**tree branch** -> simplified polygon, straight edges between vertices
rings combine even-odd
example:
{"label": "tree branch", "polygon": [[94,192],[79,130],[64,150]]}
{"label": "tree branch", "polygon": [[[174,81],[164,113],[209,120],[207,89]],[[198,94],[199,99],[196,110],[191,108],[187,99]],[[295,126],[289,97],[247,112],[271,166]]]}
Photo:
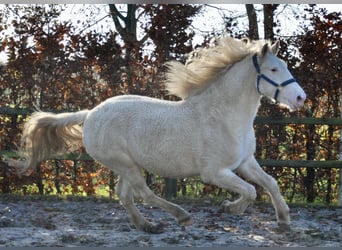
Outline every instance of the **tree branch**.
{"label": "tree branch", "polygon": [[103,17],[94,22],[95,23],[90,24],[79,32],[80,34],[84,32],[86,30],[102,21],[104,19],[108,17],[109,15],[110,17],[109,13],[108,15],[106,15]]}
{"label": "tree branch", "polygon": [[126,19],[117,9],[115,5],[116,4],[109,4],[110,10],[110,14],[114,22],[115,26],[117,30],[120,34],[124,33],[125,29],[121,24],[118,18],[125,22],[126,20]]}
{"label": "tree branch", "polygon": [[109,4],[110,9],[110,13],[113,17],[114,14],[115,18],[119,17],[122,21],[124,21],[127,19],[120,13],[122,12],[118,11],[115,5],[116,4]]}

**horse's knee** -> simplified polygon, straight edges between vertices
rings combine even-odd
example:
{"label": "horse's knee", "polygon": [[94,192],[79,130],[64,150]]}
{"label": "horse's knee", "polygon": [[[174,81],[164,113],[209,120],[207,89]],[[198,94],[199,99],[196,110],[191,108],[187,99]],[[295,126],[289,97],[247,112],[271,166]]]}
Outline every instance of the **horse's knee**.
{"label": "horse's knee", "polygon": [[243,199],[245,199],[251,202],[255,200],[257,196],[256,190],[254,186],[250,184],[249,183],[247,187],[246,185],[246,190],[242,193]]}

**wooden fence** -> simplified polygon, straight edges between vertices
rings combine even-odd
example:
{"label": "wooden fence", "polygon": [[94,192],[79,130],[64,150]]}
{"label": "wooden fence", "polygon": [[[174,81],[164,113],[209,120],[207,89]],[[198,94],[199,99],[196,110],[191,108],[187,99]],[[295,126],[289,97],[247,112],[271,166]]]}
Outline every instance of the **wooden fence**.
{"label": "wooden fence", "polygon": [[[259,164],[262,166],[283,167],[298,168],[304,167],[307,168],[334,168],[339,169],[339,200],[339,205],[341,205],[342,199],[342,194],[341,190],[342,184],[342,161],[334,160],[319,161],[311,160],[285,160],[263,159],[258,159]],[[285,118],[263,117],[256,117],[255,124],[283,125],[294,124],[317,125],[326,125],[333,126],[331,125],[339,126],[342,130],[342,118],[315,118],[297,117]],[[29,109],[18,109],[6,107],[0,107],[0,115],[22,115],[26,116],[33,111]],[[165,183],[166,183],[165,189],[167,197],[171,197],[176,195],[176,181],[172,179],[166,179]],[[57,158],[59,159],[68,160],[92,160],[87,154],[80,155],[68,154]],[[16,156],[15,152],[8,151],[4,150],[0,151],[0,157],[5,155],[9,157],[14,157]],[[342,155],[342,141],[340,141],[340,155]]]}
{"label": "wooden fence", "polygon": [[[313,118],[301,117],[281,118],[277,119],[272,117],[256,117],[255,124],[275,124],[284,125],[293,124],[316,125],[338,125],[342,128],[342,118]],[[337,168],[342,169],[342,161],[330,160],[323,161],[307,160],[284,160],[262,159],[258,159],[259,164],[263,166],[286,167],[298,168],[301,167],[324,168]],[[340,151],[342,151],[342,140],[340,146]]]}

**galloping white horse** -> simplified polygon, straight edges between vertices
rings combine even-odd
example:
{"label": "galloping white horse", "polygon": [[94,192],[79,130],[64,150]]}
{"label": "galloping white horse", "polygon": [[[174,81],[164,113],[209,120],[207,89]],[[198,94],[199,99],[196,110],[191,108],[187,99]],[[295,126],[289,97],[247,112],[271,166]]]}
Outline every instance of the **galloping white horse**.
{"label": "galloping white horse", "polygon": [[285,63],[275,56],[279,46],[278,42],[273,45],[266,41],[243,41],[225,37],[218,40],[217,46],[197,50],[185,65],[174,61],[167,64],[168,68],[166,86],[170,93],[182,97],[181,101],[174,102],[133,95],[112,97],[108,99],[93,109],[70,113],[55,114],[37,111],[25,125],[22,137],[21,151],[25,154],[27,160],[21,163],[22,171],[35,167],[38,162],[53,156],[84,146],[89,155],[112,170],[120,176],[116,192],[136,228],[149,232],[159,232],[160,227],[147,221],[138,210],[134,203],[134,197],[139,197],[149,204],[157,206],[170,213],[183,225],[193,223],[190,214],[179,206],[157,196],[148,188],[142,175],[142,168],[164,177],[178,178],[199,175],[204,183],[210,183],[239,194],[239,198],[234,202],[227,201],[223,203],[224,211],[232,213],[242,213],[256,197],[255,187],[233,173],[238,173],[244,178],[260,185],[267,190],[275,208],[278,224],[288,226],[290,222],[289,209],[280,193],[276,181],[262,170],[253,155],[256,146],[253,124],[260,102],[261,96],[266,96],[292,109],[302,107],[307,96],[289,72]]}

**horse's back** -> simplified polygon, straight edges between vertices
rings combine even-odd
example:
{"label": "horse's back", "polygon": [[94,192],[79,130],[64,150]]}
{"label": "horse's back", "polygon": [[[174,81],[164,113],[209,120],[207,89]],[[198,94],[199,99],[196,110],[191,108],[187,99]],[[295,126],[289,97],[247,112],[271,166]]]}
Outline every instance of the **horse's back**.
{"label": "horse's back", "polygon": [[131,132],[132,128],[136,122],[135,120],[142,118],[142,113],[145,112],[146,114],[150,113],[151,106],[157,106],[151,104],[156,101],[151,98],[140,96],[126,95],[128,96],[120,96],[109,98],[91,110],[84,123],[84,143],[87,150],[92,151],[92,149],[101,149],[105,150],[112,143],[110,143],[115,138],[117,144],[118,138],[123,137],[127,138],[127,134]]}

